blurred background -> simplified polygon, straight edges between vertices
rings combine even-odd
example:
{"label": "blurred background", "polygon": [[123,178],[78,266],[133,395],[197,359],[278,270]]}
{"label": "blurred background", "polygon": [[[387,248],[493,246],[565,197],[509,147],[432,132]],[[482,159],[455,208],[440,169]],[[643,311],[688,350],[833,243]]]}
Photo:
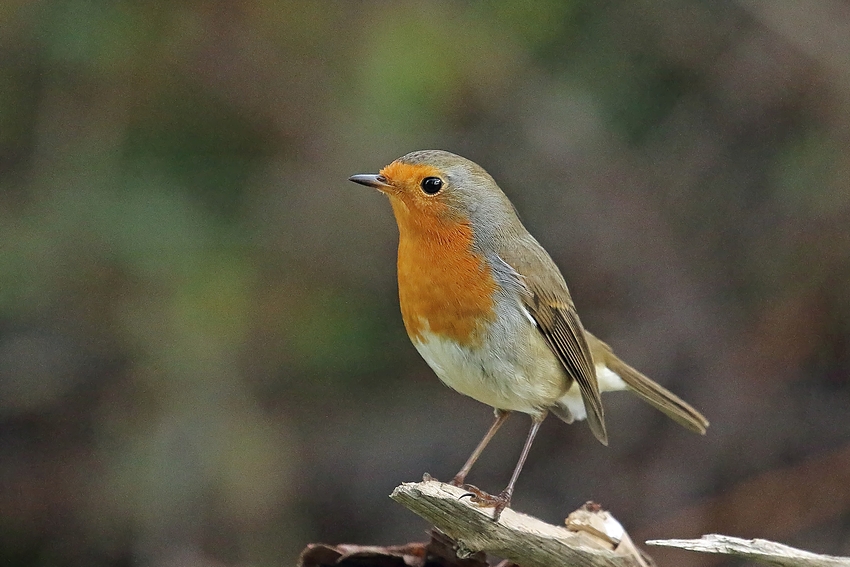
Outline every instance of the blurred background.
{"label": "blurred background", "polygon": [[[424,539],[427,524],[386,497],[397,484],[430,474],[451,479],[491,422],[491,410],[442,386],[409,343],[398,310],[395,277],[396,227],[384,196],[346,181],[349,174],[373,172],[411,149],[442,148],[470,157],[492,173],[564,272],[585,324],[633,364],[701,409],[713,424],[704,438],[692,434],[626,393],[605,397],[610,448],[597,443],[585,425],[546,421],[518,484],[514,507],[554,523],[591,498],[610,510],[638,541],[710,533],[769,538],[823,553],[850,555],[850,33],[850,5],[844,2],[645,0],[355,2],[7,0],[0,7],[0,564],[12,566],[290,566],[307,542],[389,544]],[[494,493],[506,484],[529,424],[520,414],[507,423],[468,480]],[[680,551],[649,550],[661,566],[743,565]]]}

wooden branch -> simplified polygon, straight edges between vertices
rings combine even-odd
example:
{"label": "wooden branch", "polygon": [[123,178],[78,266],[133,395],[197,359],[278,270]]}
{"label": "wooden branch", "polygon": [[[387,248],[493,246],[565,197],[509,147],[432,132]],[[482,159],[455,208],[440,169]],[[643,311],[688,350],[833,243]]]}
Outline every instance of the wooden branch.
{"label": "wooden branch", "polygon": [[686,539],[652,540],[645,542],[649,545],[673,547],[706,553],[723,554],[743,557],[760,561],[773,565],[784,567],[850,567],[850,558],[845,558],[816,554],[794,548],[767,540],[759,539],[748,540],[724,535],[711,534],[703,536],[699,539]]}
{"label": "wooden branch", "polygon": [[653,563],[634,546],[623,528],[611,515],[594,505],[587,505],[569,516],[566,527],[552,525],[510,509],[505,509],[497,523],[492,520],[493,509],[479,506],[469,500],[470,494],[463,489],[433,480],[427,480],[420,483],[405,483],[395,489],[391,495],[393,499],[431,523],[458,544],[457,554],[461,558],[482,550],[504,558],[524,567],[648,567]]}

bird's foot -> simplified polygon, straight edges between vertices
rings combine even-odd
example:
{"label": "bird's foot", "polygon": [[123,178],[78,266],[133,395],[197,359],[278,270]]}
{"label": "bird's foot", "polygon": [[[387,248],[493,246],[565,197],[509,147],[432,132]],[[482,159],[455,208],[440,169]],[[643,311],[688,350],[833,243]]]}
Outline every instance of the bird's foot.
{"label": "bird's foot", "polygon": [[[449,485],[461,488],[468,492],[459,498],[469,497],[470,501],[482,507],[491,507],[495,508],[493,520],[497,521],[504,509],[510,505],[511,498],[511,494],[506,490],[497,495],[493,495],[486,492],[473,485],[465,484],[463,479],[457,476],[448,483]],[[435,481],[440,482],[428,473],[423,473],[423,482]]]}
{"label": "bird's foot", "polygon": [[490,494],[472,485],[464,484],[459,486],[469,493],[463,496],[470,496],[470,501],[482,507],[494,507],[494,512],[493,521],[498,521],[503,510],[510,505],[511,495],[508,491],[504,491],[497,495]]}

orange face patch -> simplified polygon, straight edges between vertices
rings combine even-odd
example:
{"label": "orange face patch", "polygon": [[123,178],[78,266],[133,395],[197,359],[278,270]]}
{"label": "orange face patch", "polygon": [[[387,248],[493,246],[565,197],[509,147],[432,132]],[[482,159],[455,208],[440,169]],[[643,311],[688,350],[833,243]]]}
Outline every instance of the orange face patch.
{"label": "orange face patch", "polygon": [[[445,194],[427,195],[421,189],[422,180],[428,177],[437,177],[444,178],[443,174],[437,167],[426,165],[413,165],[396,161],[381,169],[380,173],[394,189],[386,189],[382,191],[390,197],[400,228],[403,223],[413,225],[430,222],[430,217],[444,217],[449,210],[446,200]],[[405,210],[410,213],[403,218],[398,215]]]}
{"label": "orange face patch", "polygon": [[394,162],[380,172],[398,191],[387,190],[399,228],[398,273],[400,305],[405,326],[412,340],[422,341],[425,330],[467,346],[479,342],[481,330],[495,317],[493,295],[497,288],[484,258],[474,251],[472,227],[467,220],[442,214],[448,209],[440,195],[430,196],[423,194],[419,188],[422,179],[429,176],[442,177],[441,172],[435,167]]}
{"label": "orange face patch", "polygon": [[423,179],[430,176],[439,177],[442,175],[441,171],[435,167],[427,165],[414,165],[396,161],[381,169],[380,174],[390,181],[394,185],[400,188],[417,188]]}

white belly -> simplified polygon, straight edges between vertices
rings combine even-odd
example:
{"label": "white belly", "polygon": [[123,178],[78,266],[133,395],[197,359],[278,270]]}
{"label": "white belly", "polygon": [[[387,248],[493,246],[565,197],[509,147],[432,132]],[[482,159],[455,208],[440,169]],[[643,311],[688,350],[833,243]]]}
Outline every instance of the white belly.
{"label": "white belly", "polygon": [[[538,415],[553,404],[565,393],[567,381],[565,373],[557,360],[542,340],[534,339],[518,349],[516,343],[509,345],[511,352],[500,352],[492,346],[479,349],[468,348],[426,332],[421,342],[413,342],[416,348],[443,383],[463,394],[495,408]],[[491,353],[487,356],[480,356],[479,351]]]}
{"label": "white belly", "polygon": [[[510,355],[481,357],[476,349],[470,349],[426,332],[423,341],[413,343],[419,352],[443,383],[461,393],[495,408],[538,415],[557,402],[566,406],[576,420],[586,420],[586,412],[578,384],[574,382],[565,392],[566,375],[560,364],[542,340],[532,342],[535,352],[530,358],[526,349],[524,360],[510,360]],[[619,376],[602,364],[595,366],[600,392],[626,390],[627,386]]]}

